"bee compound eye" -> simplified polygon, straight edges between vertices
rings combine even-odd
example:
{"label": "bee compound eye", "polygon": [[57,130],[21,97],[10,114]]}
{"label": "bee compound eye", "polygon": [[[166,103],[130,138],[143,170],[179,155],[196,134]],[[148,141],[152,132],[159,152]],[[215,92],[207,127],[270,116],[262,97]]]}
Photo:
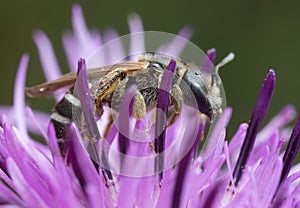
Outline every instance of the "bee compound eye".
{"label": "bee compound eye", "polygon": [[[181,88],[184,89],[183,92],[185,101],[187,105],[198,108],[198,110],[206,115],[207,115],[211,120],[213,116],[211,104],[209,101],[208,96],[208,92],[206,87],[204,83],[205,83],[203,79],[200,75],[195,73],[191,70],[190,70],[185,73],[185,74],[183,78],[184,83],[181,83]],[[187,88],[188,86],[189,90],[185,88]]]}

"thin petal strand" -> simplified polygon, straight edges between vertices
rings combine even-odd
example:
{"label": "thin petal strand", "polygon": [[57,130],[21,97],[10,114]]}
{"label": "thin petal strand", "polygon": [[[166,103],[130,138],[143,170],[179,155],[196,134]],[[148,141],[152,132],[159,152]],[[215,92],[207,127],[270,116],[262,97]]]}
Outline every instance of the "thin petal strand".
{"label": "thin petal strand", "polygon": [[158,95],[157,110],[156,114],[155,131],[155,137],[156,137],[154,141],[155,152],[160,156],[158,158],[157,156],[156,165],[155,163],[156,169],[155,169],[159,174],[159,178],[160,183],[162,181],[164,162],[164,156],[163,152],[165,147],[166,121],[167,123],[166,119],[168,111],[169,101],[169,97],[172,85],[173,74],[176,68],[176,61],[172,60],[171,60],[164,73],[161,82],[159,89]]}
{"label": "thin petal strand", "polygon": [[15,117],[19,119],[16,119],[16,125],[21,133],[27,137],[27,131],[25,118],[25,86],[27,69],[29,60],[29,56],[26,54],[22,56],[22,57],[19,65],[14,88],[14,105]]}
{"label": "thin petal strand", "polygon": [[298,117],[298,120],[296,124],[290,139],[286,150],[283,159],[283,168],[280,180],[280,183],[284,181],[282,180],[285,180],[295,160],[300,147],[300,117]]}

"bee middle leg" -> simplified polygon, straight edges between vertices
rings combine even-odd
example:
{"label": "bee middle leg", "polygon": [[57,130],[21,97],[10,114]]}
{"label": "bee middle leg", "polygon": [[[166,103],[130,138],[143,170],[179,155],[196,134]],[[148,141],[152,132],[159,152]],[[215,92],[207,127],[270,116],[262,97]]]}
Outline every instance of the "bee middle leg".
{"label": "bee middle leg", "polygon": [[132,115],[133,116],[138,120],[140,120],[144,117],[146,116],[146,106],[143,95],[138,91],[134,97],[134,102],[133,106]]}
{"label": "bee middle leg", "polygon": [[173,107],[171,116],[168,119],[168,121],[167,126],[171,126],[174,122],[175,123],[179,116],[182,110],[183,104],[183,95],[182,91],[178,85],[174,85],[171,91],[170,104]]}

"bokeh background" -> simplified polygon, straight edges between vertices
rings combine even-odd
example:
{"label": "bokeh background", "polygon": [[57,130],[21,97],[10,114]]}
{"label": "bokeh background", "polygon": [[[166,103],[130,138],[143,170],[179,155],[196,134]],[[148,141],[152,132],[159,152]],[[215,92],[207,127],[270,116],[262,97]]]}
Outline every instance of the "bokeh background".
{"label": "bokeh background", "polygon": [[[152,30],[163,31],[176,34],[183,26],[188,25],[194,28],[195,33],[191,40],[193,42],[205,51],[214,46],[217,50],[217,62],[230,51],[235,52],[236,58],[234,62],[223,68],[220,73],[224,83],[227,97],[227,104],[233,107],[234,111],[232,120],[229,126],[229,135],[233,134],[239,123],[249,121],[260,87],[269,68],[275,68],[277,75],[277,85],[266,120],[267,121],[274,115],[286,104],[294,104],[299,110],[300,102],[299,90],[300,86],[299,78],[300,72],[299,66],[300,30],[300,1],[278,1],[264,0],[240,1],[236,0],[218,1],[164,1],[156,0],[112,1],[97,1],[93,0],[83,1],[57,1],[16,0],[14,1],[2,1],[0,9],[0,61],[0,84],[1,88],[0,99],[0,105],[8,105],[12,104],[13,87],[16,70],[21,56],[24,52],[30,53],[30,62],[27,79],[28,86],[39,83],[44,80],[36,48],[32,39],[33,31],[40,29],[47,33],[53,44],[60,65],[64,72],[68,72],[66,59],[62,47],[61,36],[64,31],[71,28],[71,9],[73,4],[77,2],[82,6],[88,26],[102,31],[107,28],[114,27],[119,31],[120,35],[124,35],[128,33],[127,17],[129,13],[136,12],[142,17],[145,30]],[[41,99],[27,99],[29,104],[34,108],[49,112],[54,104],[54,100],[43,98]]]}

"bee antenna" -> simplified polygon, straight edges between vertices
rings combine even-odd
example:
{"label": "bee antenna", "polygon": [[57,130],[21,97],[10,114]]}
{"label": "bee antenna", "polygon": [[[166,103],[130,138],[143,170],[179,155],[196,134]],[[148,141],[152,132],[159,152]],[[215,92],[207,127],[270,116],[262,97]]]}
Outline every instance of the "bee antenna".
{"label": "bee antenna", "polygon": [[226,57],[221,60],[221,62],[219,62],[216,66],[216,71],[218,74],[218,72],[220,68],[234,60],[235,56],[236,55],[232,52],[230,52]]}
{"label": "bee antenna", "polygon": [[218,63],[215,68],[216,69],[215,74],[214,72],[211,76],[211,86],[216,85],[214,84],[220,85],[222,84],[221,79],[219,77],[219,70],[220,68],[234,60],[235,56],[233,52],[230,52],[227,56],[222,59],[221,62]]}

